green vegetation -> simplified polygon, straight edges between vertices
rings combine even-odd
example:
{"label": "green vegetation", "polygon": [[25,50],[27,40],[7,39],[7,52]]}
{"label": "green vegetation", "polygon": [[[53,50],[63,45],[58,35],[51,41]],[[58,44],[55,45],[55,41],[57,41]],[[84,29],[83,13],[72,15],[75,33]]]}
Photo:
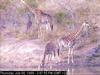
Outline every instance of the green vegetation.
{"label": "green vegetation", "polygon": [[71,23],[71,19],[67,17],[66,18],[67,14],[64,12],[59,12],[55,14],[55,16],[57,23],[64,25],[69,25]]}
{"label": "green vegetation", "polygon": [[36,0],[25,0],[25,2],[31,6],[33,8],[34,8],[38,7],[38,3],[37,5]]}
{"label": "green vegetation", "polygon": [[11,2],[11,0],[0,0],[0,10],[5,9]]}
{"label": "green vegetation", "polygon": [[62,24],[63,20],[64,22],[65,17],[65,13],[61,12],[59,12],[55,14],[55,17],[58,23]]}
{"label": "green vegetation", "polygon": [[21,14],[22,14],[29,11],[28,9],[24,7],[25,8],[18,8],[18,12]]}

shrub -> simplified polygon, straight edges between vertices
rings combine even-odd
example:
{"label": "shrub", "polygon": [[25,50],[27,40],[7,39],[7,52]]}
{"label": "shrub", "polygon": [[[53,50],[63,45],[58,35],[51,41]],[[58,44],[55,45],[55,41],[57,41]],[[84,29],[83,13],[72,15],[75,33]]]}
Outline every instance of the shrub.
{"label": "shrub", "polygon": [[0,10],[5,9],[11,2],[11,0],[0,0]]}
{"label": "shrub", "polygon": [[56,22],[61,25],[65,25],[63,26],[69,25],[72,21],[70,16],[68,15],[71,15],[65,12],[57,12],[55,15]]}
{"label": "shrub", "polygon": [[27,4],[31,6],[32,8],[36,8],[38,5],[36,2],[36,0],[25,0]]}

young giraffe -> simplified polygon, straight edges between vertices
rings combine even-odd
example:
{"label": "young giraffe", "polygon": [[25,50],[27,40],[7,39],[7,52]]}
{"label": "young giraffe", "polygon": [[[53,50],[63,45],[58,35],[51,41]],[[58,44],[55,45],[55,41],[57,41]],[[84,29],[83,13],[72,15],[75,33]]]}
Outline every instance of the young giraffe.
{"label": "young giraffe", "polygon": [[[69,34],[68,36],[64,36],[60,38],[59,43],[60,47],[63,47],[68,48],[68,63],[69,65],[70,61],[73,63],[74,63],[73,58],[73,50],[75,43],[76,38],[78,37],[82,30],[87,29],[88,29],[89,24],[83,23],[79,30],[75,33],[73,34]],[[87,33],[87,32],[86,31],[86,33]]]}

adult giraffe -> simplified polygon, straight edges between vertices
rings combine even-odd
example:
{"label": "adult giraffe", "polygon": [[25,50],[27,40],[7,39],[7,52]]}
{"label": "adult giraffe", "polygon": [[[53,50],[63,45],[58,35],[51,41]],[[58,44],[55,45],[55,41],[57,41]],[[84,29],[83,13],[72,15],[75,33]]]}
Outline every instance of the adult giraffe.
{"label": "adult giraffe", "polygon": [[[72,34],[70,34],[66,36],[61,37],[59,40],[59,44],[62,50],[62,47],[68,48],[68,63],[69,65],[70,61],[73,63],[74,63],[73,58],[73,52],[74,48],[73,50],[74,47],[76,38],[77,38],[82,31],[86,30],[88,30],[88,28],[90,25],[84,22],[80,28],[79,30]],[[87,33],[88,31],[85,32]]]}
{"label": "adult giraffe", "polygon": [[[39,38],[39,36],[44,36],[43,33],[48,32],[53,30],[52,16],[39,9],[42,10],[37,8],[36,9],[31,8],[24,0],[21,0],[22,3],[34,14],[35,17],[36,23],[38,25],[38,38]],[[45,32],[42,32],[43,29],[45,30]],[[41,38],[41,37],[40,38]],[[44,37],[43,38],[44,38]]]}

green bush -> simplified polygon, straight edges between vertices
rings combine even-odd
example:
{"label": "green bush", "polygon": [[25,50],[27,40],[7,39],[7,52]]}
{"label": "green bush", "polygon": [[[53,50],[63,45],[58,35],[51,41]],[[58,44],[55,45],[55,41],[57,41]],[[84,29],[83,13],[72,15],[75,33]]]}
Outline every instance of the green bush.
{"label": "green bush", "polygon": [[25,13],[29,11],[28,9],[24,7],[25,8],[19,8],[17,9],[20,14],[21,14]]}
{"label": "green bush", "polygon": [[64,12],[59,12],[55,14],[55,18],[57,22],[58,23],[62,25],[69,25],[71,23],[71,19],[66,17],[68,15]]}
{"label": "green bush", "polygon": [[33,8],[34,8],[38,7],[38,3],[37,5],[36,0],[25,0],[25,2],[31,6]]}
{"label": "green bush", "polygon": [[0,10],[5,9],[11,2],[11,0],[0,0]]}
{"label": "green bush", "polygon": [[59,12],[55,14],[56,19],[58,23],[62,23],[65,17],[65,13],[61,12]]}

